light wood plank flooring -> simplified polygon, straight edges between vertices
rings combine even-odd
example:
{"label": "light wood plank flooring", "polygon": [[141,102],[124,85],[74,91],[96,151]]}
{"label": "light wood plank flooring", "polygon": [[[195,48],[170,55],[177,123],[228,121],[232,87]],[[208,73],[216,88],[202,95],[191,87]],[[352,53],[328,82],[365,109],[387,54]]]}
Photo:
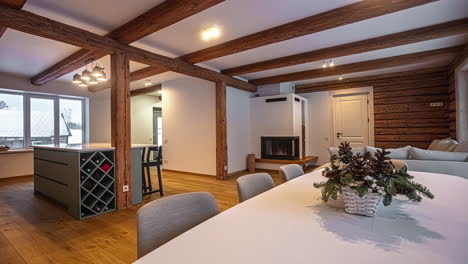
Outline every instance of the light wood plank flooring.
{"label": "light wood plank flooring", "polygon": [[[64,263],[68,264],[79,263],[130,263],[136,260],[136,212],[140,206],[136,206],[97,217],[81,221],[76,220],[67,214],[64,209],[40,196],[34,196],[32,177],[21,177],[0,181],[0,263],[4,264],[39,263]],[[221,210],[225,210],[237,204],[237,194],[235,177],[225,181],[217,181],[214,177],[168,172],[163,172],[163,179],[165,190],[165,196],[186,192],[201,191],[211,192],[216,198]],[[155,194],[144,198],[146,202],[159,198],[159,194]],[[278,173],[270,173],[278,185],[279,181]],[[152,180],[157,183],[157,177]],[[155,176],[155,170],[151,173]]]}

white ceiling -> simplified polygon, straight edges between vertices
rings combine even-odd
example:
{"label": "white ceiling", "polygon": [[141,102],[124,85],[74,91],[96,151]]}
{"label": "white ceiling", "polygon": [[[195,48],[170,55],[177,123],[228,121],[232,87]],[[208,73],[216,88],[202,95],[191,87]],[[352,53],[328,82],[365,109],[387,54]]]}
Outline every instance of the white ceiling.
{"label": "white ceiling", "polygon": [[[149,36],[131,45],[172,57],[179,56],[230,40],[286,23],[356,2],[357,0],[311,0],[228,0]],[[442,0],[437,2],[380,17],[266,46],[208,61],[201,65],[219,70],[265,60],[380,36],[468,17],[468,0]],[[23,9],[100,34],[105,34],[160,3],[164,0],[139,0],[137,5],[133,0],[29,0]],[[80,48],[11,30],[8,30],[0,40],[0,72],[18,75],[28,78],[46,69]],[[334,58],[338,65],[464,44],[468,42],[468,33],[445,38],[339,58]],[[289,67],[240,76],[248,79],[320,68],[320,61]],[[200,40],[199,33],[202,28],[215,24],[222,28],[222,36],[217,41],[205,42]],[[400,69],[437,66],[449,63],[447,59],[420,64],[356,74],[381,74]],[[149,78],[154,83],[169,80],[181,76],[172,72]],[[97,62],[109,68],[109,57],[107,56]],[[131,62],[131,71],[145,67],[145,65]],[[143,87],[144,80],[132,84],[133,88]],[[72,77],[72,73],[58,79],[69,81]],[[336,75],[327,79],[337,79]]]}

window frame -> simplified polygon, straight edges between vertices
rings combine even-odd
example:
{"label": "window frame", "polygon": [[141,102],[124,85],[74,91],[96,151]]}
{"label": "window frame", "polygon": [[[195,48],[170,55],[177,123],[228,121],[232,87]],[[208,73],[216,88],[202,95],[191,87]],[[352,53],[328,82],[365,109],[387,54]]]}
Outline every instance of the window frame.
{"label": "window frame", "polygon": [[19,95],[23,96],[23,149],[32,149],[31,142],[31,117],[30,113],[31,107],[31,100],[32,98],[53,100],[54,106],[54,144],[59,146],[60,142],[60,99],[75,100],[81,102],[82,130],[82,144],[87,143],[88,135],[88,122],[87,113],[88,111],[86,107],[88,106],[87,102],[88,98],[76,96],[58,95],[42,93],[30,92],[15,90],[4,89],[0,89],[0,94],[6,94]]}

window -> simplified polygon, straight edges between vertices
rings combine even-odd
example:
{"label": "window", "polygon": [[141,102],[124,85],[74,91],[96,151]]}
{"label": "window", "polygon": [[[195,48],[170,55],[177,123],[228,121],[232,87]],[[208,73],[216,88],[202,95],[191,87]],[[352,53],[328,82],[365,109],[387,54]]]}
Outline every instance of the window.
{"label": "window", "polygon": [[4,145],[13,148],[23,148],[24,144],[24,123],[23,100],[24,100],[22,95],[12,94],[0,93],[0,145]]}
{"label": "window", "polygon": [[83,143],[83,111],[82,107],[83,105],[81,100],[59,99],[60,107],[60,143],[77,144]]}
{"label": "window", "polygon": [[32,93],[5,91],[0,89],[0,145],[6,145],[13,149],[27,148],[32,145],[65,144],[82,144],[85,140],[85,118],[84,111],[85,99],[61,96]]}
{"label": "window", "polygon": [[55,131],[54,127],[55,123],[54,118],[54,99],[30,98],[30,136],[31,134],[30,143],[32,145],[43,145],[54,144],[55,140]]}

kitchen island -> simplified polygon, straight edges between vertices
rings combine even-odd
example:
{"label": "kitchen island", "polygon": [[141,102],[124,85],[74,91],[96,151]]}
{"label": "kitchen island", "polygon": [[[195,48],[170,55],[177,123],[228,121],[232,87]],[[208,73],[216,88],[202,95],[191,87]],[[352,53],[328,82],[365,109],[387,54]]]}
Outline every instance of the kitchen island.
{"label": "kitchen island", "polygon": [[[92,143],[90,144],[68,144],[54,145],[32,146],[34,150],[34,191],[63,205],[74,218],[83,219],[95,216],[112,211],[116,209],[116,185],[114,173],[114,149],[110,144],[102,143]],[[143,149],[155,145],[132,145],[132,204],[142,203],[142,177],[141,156]]]}

